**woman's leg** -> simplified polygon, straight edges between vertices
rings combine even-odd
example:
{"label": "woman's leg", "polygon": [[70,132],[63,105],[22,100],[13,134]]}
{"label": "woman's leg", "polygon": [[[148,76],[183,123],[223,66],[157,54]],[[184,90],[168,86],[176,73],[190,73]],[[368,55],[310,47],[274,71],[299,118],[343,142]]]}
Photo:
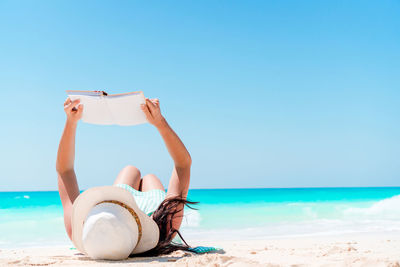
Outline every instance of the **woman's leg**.
{"label": "woman's leg", "polygon": [[141,174],[138,168],[134,167],[135,166],[128,165],[121,170],[116,179],[114,182],[114,186],[116,184],[126,184],[132,187],[137,190],[141,189],[140,188],[141,178]]}
{"label": "woman's leg", "polygon": [[155,189],[159,189],[165,191],[165,190],[159,178],[153,174],[147,174],[142,178],[141,191],[143,191],[143,192]]}

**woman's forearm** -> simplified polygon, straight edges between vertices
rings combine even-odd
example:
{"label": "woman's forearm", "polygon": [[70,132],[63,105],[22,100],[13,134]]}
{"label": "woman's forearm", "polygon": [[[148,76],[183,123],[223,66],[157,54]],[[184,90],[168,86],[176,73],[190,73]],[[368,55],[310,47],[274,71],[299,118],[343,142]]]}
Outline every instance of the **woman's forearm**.
{"label": "woman's forearm", "polygon": [[169,125],[165,119],[162,119],[161,123],[159,123],[156,127],[163,139],[176,167],[179,168],[183,168],[190,167],[191,163],[191,157],[189,153],[181,140],[178,136]]}
{"label": "woman's forearm", "polygon": [[75,150],[75,139],[77,124],[77,122],[67,120],[65,126],[60,142],[58,150],[56,166],[56,169],[59,174],[64,174],[62,173],[70,172],[74,170]]}
{"label": "woman's forearm", "polygon": [[148,122],[153,125],[157,128],[164,141],[169,152],[174,162],[176,169],[186,170],[190,170],[191,162],[191,158],[189,153],[184,145],[180,139],[177,135],[168,124],[163,116],[162,116],[158,99],[146,99],[146,103],[141,105],[141,108],[145,114]]}

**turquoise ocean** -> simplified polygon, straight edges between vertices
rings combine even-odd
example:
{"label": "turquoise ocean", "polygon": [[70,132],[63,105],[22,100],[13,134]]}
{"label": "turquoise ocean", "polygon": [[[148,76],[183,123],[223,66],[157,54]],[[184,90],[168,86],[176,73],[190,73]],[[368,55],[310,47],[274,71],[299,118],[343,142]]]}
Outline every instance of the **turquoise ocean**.
{"label": "turquoise ocean", "polygon": [[[190,240],[229,240],[277,238],[299,236],[334,235],[349,233],[384,232],[400,232],[400,187],[381,187],[377,188],[303,188],[269,189],[199,189],[189,190],[189,200],[201,202],[197,206],[198,210],[186,210],[181,233],[190,244]],[[33,246],[72,245],[65,233],[63,222],[63,212],[57,191],[48,192],[0,192],[0,248],[7,248]]]}

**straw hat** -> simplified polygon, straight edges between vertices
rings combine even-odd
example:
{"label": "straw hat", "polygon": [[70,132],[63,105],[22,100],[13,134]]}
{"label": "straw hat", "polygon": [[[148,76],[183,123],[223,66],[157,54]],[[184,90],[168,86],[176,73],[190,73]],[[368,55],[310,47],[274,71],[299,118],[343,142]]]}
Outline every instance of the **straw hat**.
{"label": "straw hat", "polygon": [[71,220],[72,222],[72,241],[77,249],[83,253],[94,259],[101,259],[118,260],[125,259],[131,254],[138,254],[149,250],[153,248],[157,245],[159,238],[159,229],[156,223],[148,216],[139,209],[132,194],[122,188],[114,186],[103,186],[89,189],[79,195],[73,204]]}

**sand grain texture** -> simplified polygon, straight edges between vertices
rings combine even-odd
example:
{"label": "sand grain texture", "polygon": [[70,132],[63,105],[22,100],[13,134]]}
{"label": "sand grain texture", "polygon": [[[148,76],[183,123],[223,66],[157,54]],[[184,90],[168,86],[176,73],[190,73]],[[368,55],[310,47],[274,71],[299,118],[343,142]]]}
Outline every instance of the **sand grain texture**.
{"label": "sand grain texture", "polygon": [[75,250],[71,250],[67,247],[25,248],[17,249],[4,249],[0,251],[0,266],[111,266],[115,267],[124,266],[202,266],[219,267],[230,266],[234,267],[247,266],[267,266],[271,267],[282,266],[379,266],[400,267],[400,236],[391,237],[379,235],[350,236],[333,237],[295,238],[288,239],[270,240],[208,242],[207,245],[221,246],[225,249],[225,253],[219,253],[199,255],[186,252],[178,251],[166,256],[145,258],[132,258],[122,261],[94,261]]}

